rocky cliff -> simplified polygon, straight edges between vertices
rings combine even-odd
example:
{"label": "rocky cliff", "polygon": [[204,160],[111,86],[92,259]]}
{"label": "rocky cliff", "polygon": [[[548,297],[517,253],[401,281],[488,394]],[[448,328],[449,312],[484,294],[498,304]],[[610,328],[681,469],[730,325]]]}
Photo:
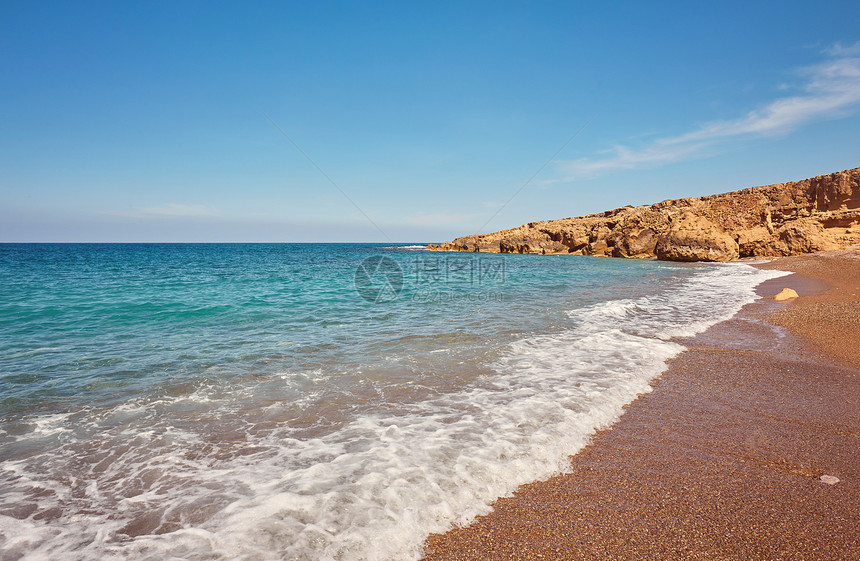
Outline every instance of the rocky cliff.
{"label": "rocky cliff", "polygon": [[780,256],[846,247],[860,242],[860,167],[800,181],[745,189],[706,197],[678,199],[637,207],[630,206],[587,216],[529,223],[516,228],[493,233],[465,236],[446,243],[429,245],[428,249],[480,252],[555,254],[559,253],[641,258],[654,258],[675,261],[726,261],[746,257]]}

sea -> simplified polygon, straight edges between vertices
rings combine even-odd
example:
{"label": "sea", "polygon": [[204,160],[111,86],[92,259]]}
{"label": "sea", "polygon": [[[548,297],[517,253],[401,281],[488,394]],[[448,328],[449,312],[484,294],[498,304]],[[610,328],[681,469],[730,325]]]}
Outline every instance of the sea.
{"label": "sea", "polygon": [[382,244],[0,244],[0,560],[378,560],[418,560],[427,536],[471,521],[520,485],[567,471],[570,457],[584,446],[597,429],[610,427],[680,352],[683,339],[729,317],[757,298],[754,289],[762,281],[784,274],[741,264],[687,264],[577,256],[504,255],[421,251],[421,246]]}

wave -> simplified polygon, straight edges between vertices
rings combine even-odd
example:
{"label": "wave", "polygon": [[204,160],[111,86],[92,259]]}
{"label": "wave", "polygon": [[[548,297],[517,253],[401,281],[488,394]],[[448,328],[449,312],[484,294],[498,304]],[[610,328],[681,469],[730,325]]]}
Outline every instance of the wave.
{"label": "wave", "polygon": [[[700,267],[691,277],[647,296],[613,300],[569,310],[570,326],[557,332],[525,336],[507,345],[489,369],[465,387],[449,391],[433,390],[420,400],[386,408],[367,407],[347,416],[325,405],[337,402],[333,386],[315,382],[323,373],[285,373],[262,384],[204,385],[186,394],[137,400],[118,407],[36,418],[18,435],[0,434],[0,442],[10,442],[0,464],[0,548],[22,559],[203,559],[412,560],[420,558],[425,537],[489,512],[491,503],[525,483],[568,470],[569,456],[584,447],[597,429],[608,427],[622,415],[624,405],[651,389],[649,384],[684,347],[671,338],[695,334],[732,315],[755,298],[754,286],[779,274],[734,264]],[[302,429],[324,419],[331,430],[309,433]],[[272,396],[301,395],[307,406]]]}

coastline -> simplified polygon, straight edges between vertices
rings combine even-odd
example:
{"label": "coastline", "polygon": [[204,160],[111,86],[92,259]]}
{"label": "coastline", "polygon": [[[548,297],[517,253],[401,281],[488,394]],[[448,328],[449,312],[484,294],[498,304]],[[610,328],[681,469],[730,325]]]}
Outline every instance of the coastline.
{"label": "coastline", "polygon": [[[668,369],[652,384],[654,391],[639,397],[612,428],[597,433],[588,446],[572,457],[570,473],[522,486],[512,496],[497,500],[491,513],[464,527],[428,537],[425,560],[488,559],[819,559],[860,558],[860,458],[860,352],[851,343],[860,339],[860,252],[838,251],[782,258],[755,266],[798,273],[762,283],[757,293],[768,298],[786,286],[797,291],[801,298],[783,303],[763,298],[745,307],[735,317],[681,342],[689,349],[669,362]],[[823,474],[838,477],[839,483],[830,486],[819,479]]]}

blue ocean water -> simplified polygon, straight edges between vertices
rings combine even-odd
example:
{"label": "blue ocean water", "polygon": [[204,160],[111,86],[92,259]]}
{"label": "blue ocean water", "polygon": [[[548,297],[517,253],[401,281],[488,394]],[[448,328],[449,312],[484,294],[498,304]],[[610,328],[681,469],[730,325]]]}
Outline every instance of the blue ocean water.
{"label": "blue ocean water", "polygon": [[740,264],[683,264],[570,256],[495,255],[429,252],[376,244],[2,244],[0,256],[0,559],[419,559],[426,536],[489,511],[488,504],[524,483],[558,473],[597,428],[609,426],[683,348],[674,338],[691,335],[729,317],[755,297],[754,286],[779,274]]}

